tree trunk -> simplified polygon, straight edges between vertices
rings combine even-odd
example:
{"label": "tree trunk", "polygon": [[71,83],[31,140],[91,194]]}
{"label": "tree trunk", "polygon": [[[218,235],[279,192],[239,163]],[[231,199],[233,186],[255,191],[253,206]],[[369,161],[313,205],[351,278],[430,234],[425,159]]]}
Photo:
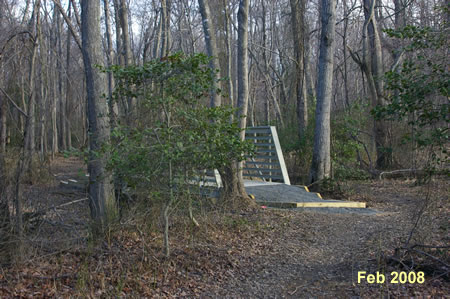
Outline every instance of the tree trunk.
{"label": "tree trunk", "polygon": [[336,9],[336,0],[321,0],[321,22],[322,26],[320,40],[320,48],[318,66],[318,79],[317,94],[316,117],[316,123],[314,135],[314,145],[313,156],[310,174],[310,182],[316,182],[330,177],[331,173],[330,138],[330,119],[332,91],[334,59],[335,37]]}
{"label": "tree trunk", "polygon": [[152,59],[157,59],[155,58],[160,57],[160,52],[159,54],[161,40],[162,36],[163,21],[162,18],[162,6],[159,11],[159,19],[158,26],[156,30],[156,35],[153,47]]}
{"label": "tree trunk", "polygon": [[61,26],[60,21],[59,14],[56,9],[54,11],[56,29],[54,40],[54,52],[58,53],[56,61],[56,67],[52,73],[53,77],[54,88],[53,92],[53,96],[51,100],[51,111],[52,133],[52,145],[51,149],[52,157],[54,160],[55,154],[59,152],[58,133],[61,129],[58,130],[57,110],[58,104],[61,105],[60,102],[63,101],[62,92],[63,88],[62,83],[62,62],[61,64],[62,56],[61,31]]}
{"label": "tree trunk", "polygon": [[[60,21],[60,12],[55,9],[55,13],[57,17],[57,27],[58,49],[58,58],[57,62],[58,66],[57,65],[58,73],[58,86],[59,108],[59,131],[58,129],[59,145],[62,151],[67,150],[67,140],[66,133],[67,135],[66,122],[66,97],[63,93],[63,82],[67,81],[63,79],[63,74],[62,63],[63,59],[62,32],[62,25]],[[66,75],[68,73],[66,69]]]}
{"label": "tree trunk", "polygon": [[[10,260],[10,255],[12,247],[9,245],[11,229],[11,225],[9,207],[7,195],[8,180],[6,170],[5,160],[4,156],[6,152],[6,120],[7,98],[0,92],[0,265],[9,264]],[[3,84],[3,65],[0,60],[0,84]]]}
{"label": "tree trunk", "polygon": [[[66,140],[66,147],[71,150],[72,144],[69,116],[68,109],[70,101],[70,75],[69,77],[70,72],[69,70],[70,66],[70,62],[71,40],[71,35],[69,31],[67,32],[66,49],[66,73],[65,96],[65,101],[61,101],[64,103],[64,107],[61,107],[62,111],[61,119],[65,123],[61,127],[65,129],[63,134]],[[71,14],[71,10],[69,5],[69,18]]]}
{"label": "tree trunk", "polygon": [[[31,54],[29,76],[28,75],[29,89],[29,97],[28,110],[27,112],[28,116],[25,127],[25,148],[28,163],[29,161],[30,163],[35,151],[35,101],[36,97],[35,84],[35,71],[37,51],[39,39],[39,35],[37,33],[34,37],[32,49]],[[39,18],[40,1],[38,0],[35,5],[36,22],[36,28],[40,28],[39,27]],[[30,165],[25,165],[25,169],[26,168],[30,170]],[[38,32],[38,30],[36,29],[34,31]]]}
{"label": "tree trunk", "polygon": [[161,44],[160,58],[164,57],[169,55],[170,39],[170,14],[169,10],[170,2],[169,0],[161,0],[161,21],[162,26],[161,31],[162,31]]}
{"label": "tree trunk", "polygon": [[39,39],[40,15],[40,0],[36,0],[34,4],[32,19],[30,22],[30,28],[29,32],[34,35],[31,36],[32,47],[31,52],[29,76],[29,101],[24,136],[24,143],[17,166],[15,176],[15,192],[14,205],[16,221],[15,226],[15,232],[17,240],[16,248],[19,259],[22,257],[23,250],[22,246],[23,228],[22,194],[21,178],[27,170],[31,176],[31,164],[34,152],[35,145],[34,142],[34,135],[35,125],[34,121],[35,99],[35,74],[36,58]]}
{"label": "tree trunk", "polygon": [[6,111],[8,107],[6,99],[3,94],[0,94],[0,151],[5,152],[6,152],[7,129],[6,126],[7,122],[6,121]]}
{"label": "tree trunk", "polygon": [[225,12],[225,21],[224,28],[225,26],[226,44],[227,62],[228,92],[228,96],[230,100],[229,105],[234,107],[234,87],[232,69],[233,65],[232,42],[232,33],[233,27],[232,29],[231,19],[228,7],[227,1],[223,0],[223,4]]}
{"label": "tree trunk", "polygon": [[[7,182],[8,182],[5,163],[4,154],[5,153],[4,149],[0,148],[0,265],[9,264],[11,259],[12,245],[11,247],[10,240],[11,227],[9,207],[7,195]],[[3,99],[0,95],[0,107],[2,107],[4,102],[6,102],[6,99]]]}
{"label": "tree trunk", "polygon": [[[271,91],[270,76],[268,76],[269,68],[269,63],[267,57],[267,44],[266,39],[267,41],[266,24],[266,9],[265,5],[264,0],[261,1],[262,13],[262,47],[263,45],[262,52],[262,58],[264,66],[264,70],[262,73],[265,79],[264,81],[265,83],[266,92],[264,100],[264,120],[266,125],[270,125],[270,101],[269,94]],[[252,105],[253,108],[256,105]],[[258,60],[257,65],[259,66]],[[252,113],[254,110],[252,108]],[[256,60],[256,56],[254,59]],[[254,115],[254,113],[251,114]]]}
{"label": "tree trunk", "polygon": [[100,25],[100,0],[82,0],[81,4],[82,12],[81,16],[82,46],[82,51],[85,70],[88,112],[89,130],[89,155],[88,168],[90,176],[89,179],[89,192],[91,215],[96,223],[97,232],[102,231],[106,228],[108,224],[116,218],[117,214],[117,208],[113,191],[112,178],[111,174],[106,169],[106,164],[108,156],[99,152],[103,144],[109,142],[110,136],[110,126],[108,114],[108,106],[106,100],[102,95],[107,93],[107,88],[106,75],[98,70],[95,65],[103,65]]}
{"label": "tree trunk", "polygon": [[394,4],[395,18],[395,28],[398,29],[402,28],[402,27],[406,26],[406,15],[405,10],[406,8],[404,2],[403,4],[403,0],[393,0]]}
{"label": "tree trunk", "polygon": [[[120,0],[119,7],[119,19],[121,27],[123,44],[122,47],[124,63],[126,67],[133,63],[132,55],[131,46],[129,35],[128,14],[128,8],[125,0]],[[127,119],[130,121],[136,118],[136,99],[133,97],[128,97],[127,100],[128,108],[127,115]]]}
{"label": "tree trunk", "polygon": [[308,124],[308,108],[307,93],[304,66],[305,49],[304,45],[305,27],[305,19],[304,17],[306,8],[306,4],[304,0],[290,0],[293,37],[294,45],[294,51],[296,59],[295,71],[296,79],[295,77],[296,82],[297,104],[298,126],[300,139],[304,138],[305,131]]}
{"label": "tree trunk", "polygon": [[211,96],[210,107],[217,107],[221,105],[221,100],[220,95],[217,94],[217,84],[220,77],[220,73],[215,71],[220,68],[219,67],[218,55],[215,31],[211,17],[210,7],[208,2],[204,0],[198,0],[199,7],[202,18],[203,30],[204,30],[205,42],[207,54],[211,58],[209,66],[210,66],[211,70],[215,75],[215,80],[211,88]]}
{"label": "tree trunk", "polygon": [[[248,106],[248,98],[249,94],[248,81],[248,24],[249,0],[240,0],[238,14],[238,36],[237,59],[238,59],[237,66],[237,91],[238,89],[237,106],[238,109],[237,118],[241,130],[240,135],[241,142],[245,140],[245,134]],[[226,170],[227,175],[230,179],[229,190],[230,194],[237,194],[243,197],[247,197],[243,181],[242,171],[243,163],[241,162],[237,164],[237,168],[233,165]],[[230,176],[238,176],[232,178]]]}
{"label": "tree trunk", "polygon": [[[103,0],[104,7],[105,21],[105,32],[107,44],[107,55],[106,55],[108,67],[112,66],[114,61],[113,56],[113,51],[111,31],[110,17],[109,0]],[[108,71],[107,75],[108,81],[108,89],[109,105],[111,126],[114,128],[117,122],[118,114],[118,106],[116,101],[112,99],[112,97],[114,86],[114,79],[112,73]]]}
{"label": "tree trunk", "polygon": [[[371,103],[373,108],[379,105],[383,105],[385,104],[383,92],[384,92],[383,81],[383,64],[381,43],[376,20],[374,16],[374,12],[375,0],[364,0],[364,4],[365,22],[363,28],[363,59],[364,69],[368,83],[371,96]],[[375,142],[377,159],[376,160],[376,167],[380,169],[384,169],[390,166],[392,162],[392,156],[388,148],[388,136],[384,122],[379,120],[374,120],[373,131],[374,129]]]}
{"label": "tree trunk", "polygon": [[[349,21],[346,17],[344,21],[343,43],[342,45],[343,49],[344,63],[343,61],[344,67],[344,74],[343,78],[344,82],[344,88],[345,102],[348,108],[350,105],[349,95],[348,82],[348,78],[347,57],[347,41],[348,25]],[[343,9],[344,17],[347,16],[348,9],[347,6],[347,2],[343,0]]]}

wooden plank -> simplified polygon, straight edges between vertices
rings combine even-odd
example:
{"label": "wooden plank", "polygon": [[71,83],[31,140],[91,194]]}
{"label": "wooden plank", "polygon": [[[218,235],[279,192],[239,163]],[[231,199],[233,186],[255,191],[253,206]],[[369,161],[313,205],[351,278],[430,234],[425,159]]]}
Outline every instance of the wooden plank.
{"label": "wooden plank", "polygon": [[[276,153],[276,150],[275,149],[271,150],[273,149],[258,149],[257,148],[256,153]],[[275,157],[273,156],[272,156],[270,157]]]}
{"label": "wooden plank", "polygon": [[220,188],[224,187],[223,186],[223,185],[219,171],[216,169],[214,169],[214,173],[216,184],[217,182],[217,187]]}
{"label": "wooden plank", "polygon": [[198,182],[214,182],[215,184],[216,180],[214,177],[202,177],[200,178],[194,177],[194,180]]}
{"label": "wooden plank", "polygon": [[248,177],[253,177],[262,178],[269,179],[267,178],[283,180],[283,177],[281,176],[265,175],[248,174],[243,174],[243,176]]}
{"label": "wooden plank", "polygon": [[257,159],[272,160],[276,160],[276,156],[263,155],[259,155],[249,156],[247,155],[243,157],[250,159],[252,158]]}
{"label": "wooden plank", "polygon": [[278,166],[279,166],[279,164],[274,162],[268,162],[252,161],[245,161],[246,164],[250,164],[263,165]]}
{"label": "wooden plank", "polygon": [[270,127],[250,127],[246,129],[246,134],[250,134],[261,133],[269,134],[270,132]]}
{"label": "wooden plank", "polygon": [[283,179],[285,184],[290,185],[290,181],[285,163],[278,136],[276,129],[273,125],[270,128],[272,135],[273,141],[275,145],[276,150],[279,163],[280,163],[280,167],[282,171]]}
{"label": "wooden plank", "polygon": [[246,128],[248,129],[267,129],[271,127],[269,126],[255,126],[251,127]]}
{"label": "wooden plank", "polygon": [[261,147],[259,146],[264,147],[274,147],[274,143],[258,143],[254,142],[253,145],[257,146],[255,147]]}
{"label": "wooden plank", "polygon": [[246,139],[251,140],[272,140],[272,137],[270,136],[246,136]]}
{"label": "wooden plank", "polygon": [[338,201],[328,201],[306,202],[277,202],[261,201],[257,201],[258,204],[264,205],[272,207],[285,208],[366,208],[366,203],[362,202]]}
{"label": "wooden plank", "polygon": [[281,169],[277,168],[271,168],[273,169],[265,168],[258,168],[244,167],[243,170],[246,171],[251,171],[268,172],[273,172],[282,174]]}

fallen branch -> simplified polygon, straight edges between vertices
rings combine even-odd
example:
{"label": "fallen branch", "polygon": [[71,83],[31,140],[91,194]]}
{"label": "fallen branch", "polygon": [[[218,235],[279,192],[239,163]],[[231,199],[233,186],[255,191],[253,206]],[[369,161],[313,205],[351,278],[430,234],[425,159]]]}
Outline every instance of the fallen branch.
{"label": "fallen branch", "polygon": [[26,221],[31,221],[35,218],[45,215],[48,211],[53,210],[57,208],[62,208],[60,207],[71,205],[75,203],[81,202],[89,199],[87,198],[81,198],[83,199],[79,199],[65,203],[59,205],[55,205],[35,212],[25,214],[24,217]]}
{"label": "fallen branch", "polygon": [[424,255],[430,258],[435,261],[440,263],[447,267],[449,269],[450,269],[450,265],[436,257],[421,250],[413,248],[409,247],[411,248],[401,248],[404,249],[407,251],[413,251],[420,254]]}
{"label": "fallen branch", "polygon": [[450,245],[446,246],[442,246],[428,245],[418,244],[416,244],[410,247],[411,248],[419,247],[426,248],[435,249],[450,248]]}
{"label": "fallen branch", "polygon": [[424,172],[423,170],[413,169],[399,169],[401,170],[386,171],[382,172],[379,174],[379,178],[380,180],[384,178],[382,177],[388,175],[393,175],[394,178],[395,176],[396,175],[401,174],[412,175],[416,176],[418,175],[422,176],[426,174]]}

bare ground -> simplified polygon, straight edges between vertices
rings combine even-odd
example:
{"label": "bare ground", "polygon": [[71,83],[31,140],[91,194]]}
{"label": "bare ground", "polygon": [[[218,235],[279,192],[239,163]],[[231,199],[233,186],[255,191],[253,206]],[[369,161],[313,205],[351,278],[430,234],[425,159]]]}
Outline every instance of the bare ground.
{"label": "bare ground", "polygon": [[[58,158],[51,168],[52,178],[45,184],[37,184],[27,189],[29,211],[44,210],[49,211],[35,224],[30,224],[27,256],[29,260],[20,262],[13,267],[0,269],[0,298],[17,297],[132,297],[279,298],[301,298],[322,297],[355,298],[417,296],[444,297],[450,293],[448,271],[449,256],[448,248],[425,251],[438,258],[442,263],[420,255],[409,257],[417,264],[434,266],[426,268],[424,284],[394,284],[390,282],[392,271],[406,271],[400,265],[388,262],[385,257],[393,255],[393,249],[404,245],[415,222],[417,213],[426,201],[428,206],[409,244],[428,244],[446,247],[449,243],[449,182],[439,179],[426,186],[415,186],[413,180],[361,182],[348,183],[344,186],[350,200],[366,201],[370,207],[382,212],[375,215],[321,213],[316,211],[296,210],[259,209],[242,212],[225,212],[203,208],[198,210],[196,216],[201,224],[199,228],[193,227],[181,212],[174,214],[171,233],[172,253],[170,260],[162,256],[159,220],[156,213],[144,214],[148,221],[137,220],[124,216],[120,230],[113,231],[101,242],[90,242],[88,231],[89,208],[83,184],[64,185],[59,182],[67,179],[83,180],[85,168],[79,160]],[[382,284],[357,283],[357,271],[384,272],[388,279]]]}

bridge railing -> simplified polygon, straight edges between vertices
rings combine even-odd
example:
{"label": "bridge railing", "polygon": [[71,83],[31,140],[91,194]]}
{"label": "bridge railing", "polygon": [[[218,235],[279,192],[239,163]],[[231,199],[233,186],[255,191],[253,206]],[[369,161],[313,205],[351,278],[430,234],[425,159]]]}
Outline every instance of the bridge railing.
{"label": "bridge railing", "polygon": [[244,164],[243,175],[246,178],[252,179],[257,178],[268,182],[277,181],[290,185],[290,182],[286,166],[275,126],[259,126],[257,127],[248,127],[246,130],[246,140],[252,141],[256,148],[256,150],[253,156],[246,156],[247,159]]}
{"label": "bridge railing", "polygon": [[[255,145],[256,149],[254,155],[250,156],[246,156],[243,169],[243,177],[249,179],[254,180],[254,179],[266,182],[281,182],[290,185],[290,181],[284,159],[277,133],[275,126],[260,126],[256,127],[248,127],[246,130],[246,140],[250,140]],[[196,177],[197,183],[203,187],[209,187],[220,188],[223,186],[218,170],[205,170]]]}

